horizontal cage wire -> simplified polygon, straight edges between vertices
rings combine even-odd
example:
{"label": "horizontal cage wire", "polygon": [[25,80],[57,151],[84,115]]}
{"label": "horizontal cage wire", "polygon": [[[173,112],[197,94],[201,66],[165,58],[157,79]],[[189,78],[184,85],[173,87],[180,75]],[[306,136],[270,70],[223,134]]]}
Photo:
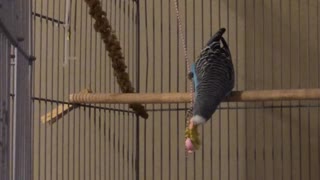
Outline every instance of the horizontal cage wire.
{"label": "horizontal cage wire", "polygon": [[[100,180],[161,180],[181,180],[210,179],[216,180],[269,179],[305,179],[320,180],[320,55],[320,13],[320,5],[318,0],[136,0],[33,0],[28,1],[14,0],[12,4],[0,1],[0,175],[0,179],[14,180],[23,177],[28,180],[83,180],[87,179]],[[199,127],[200,139],[200,148],[191,154],[186,154],[185,143],[186,117],[190,108],[190,87],[192,82],[188,78],[188,67],[186,54],[190,64],[196,61],[209,39],[223,26],[226,30],[223,35],[230,48],[235,74],[235,86],[232,93],[219,106],[209,121]],[[1,9],[11,7],[6,12]]]}

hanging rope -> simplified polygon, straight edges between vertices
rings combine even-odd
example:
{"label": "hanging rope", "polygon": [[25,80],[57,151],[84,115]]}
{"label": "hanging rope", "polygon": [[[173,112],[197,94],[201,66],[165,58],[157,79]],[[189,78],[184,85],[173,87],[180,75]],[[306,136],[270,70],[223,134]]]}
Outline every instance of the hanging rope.
{"label": "hanging rope", "polygon": [[[99,0],[84,0],[90,8],[89,14],[96,20],[94,27],[96,31],[101,33],[101,36],[106,46],[106,50],[109,52],[109,56],[112,62],[112,66],[114,70],[114,75],[116,78],[122,92],[125,93],[133,93],[134,89],[129,79],[129,74],[125,71],[127,67],[125,64],[124,58],[121,49],[119,41],[118,41],[114,31],[113,31],[104,11],[102,11],[101,4]],[[145,107],[140,104],[129,104],[129,107],[134,110],[136,114],[146,119],[149,117],[145,109]]]}

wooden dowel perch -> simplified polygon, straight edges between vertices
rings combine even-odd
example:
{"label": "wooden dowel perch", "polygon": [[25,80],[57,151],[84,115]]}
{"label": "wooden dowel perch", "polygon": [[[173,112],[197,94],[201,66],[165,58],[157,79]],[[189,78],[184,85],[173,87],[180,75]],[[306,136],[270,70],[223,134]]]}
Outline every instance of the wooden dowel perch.
{"label": "wooden dowel perch", "polygon": [[[119,104],[137,103],[146,104],[152,104],[175,103],[186,103],[190,102],[190,93],[132,93],[120,94],[98,93],[92,93],[88,94],[70,94],[69,101],[73,103],[96,103]],[[286,90],[259,90],[237,91],[233,91],[229,97],[224,101],[233,102],[241,102],[264,101],[271,101],[294,100],[315,100],[320,99],[320,89],[290,89]]]}
{"label": "wooden dowel perch", "polygon": [[53,109],[45,115],[41,116],[41,122],[43,123],[47,123],[52,124],[58,120],[58,119],[62,118],[63,115],[65,115],[76,107],[78,106],[76,105],[62,104]]}

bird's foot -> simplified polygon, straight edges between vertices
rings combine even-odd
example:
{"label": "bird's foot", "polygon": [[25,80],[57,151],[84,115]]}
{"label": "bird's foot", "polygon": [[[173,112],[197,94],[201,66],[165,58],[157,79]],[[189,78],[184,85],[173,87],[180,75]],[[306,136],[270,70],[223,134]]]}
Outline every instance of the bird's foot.
{"label": "bird's foot", "polygon": [[232,92],[231,90],[230,93],[229,91],[226,95],[226,98],[230,97]]}
{"label": "bird's foot", "polygon": [[231,98],[232,92],[231,90],[230,92],[226,93],[224,100],[225,98],[225,100],[229,100],[230,96]]}

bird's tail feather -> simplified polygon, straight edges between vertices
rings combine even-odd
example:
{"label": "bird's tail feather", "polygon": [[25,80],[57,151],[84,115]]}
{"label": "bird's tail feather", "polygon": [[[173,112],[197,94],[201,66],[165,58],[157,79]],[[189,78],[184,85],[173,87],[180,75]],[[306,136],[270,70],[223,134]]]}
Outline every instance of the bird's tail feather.
{"label": "bird's tail feather", "polygon": [[225,52],[226,50],[229,55],[231,54],[230,51],[229,47],[227,43],[223,37],[221,37],[221,42],[222,40],[223,47],[225,50]]}
{"label": "bird's tail feather", "polygon": [[211,46],[212,43],[218,41],[220,41],[221,38],[224,33],[225,33],[226,29],[224,28],[220,28],[211,38],[207,43],[207,46]]}

